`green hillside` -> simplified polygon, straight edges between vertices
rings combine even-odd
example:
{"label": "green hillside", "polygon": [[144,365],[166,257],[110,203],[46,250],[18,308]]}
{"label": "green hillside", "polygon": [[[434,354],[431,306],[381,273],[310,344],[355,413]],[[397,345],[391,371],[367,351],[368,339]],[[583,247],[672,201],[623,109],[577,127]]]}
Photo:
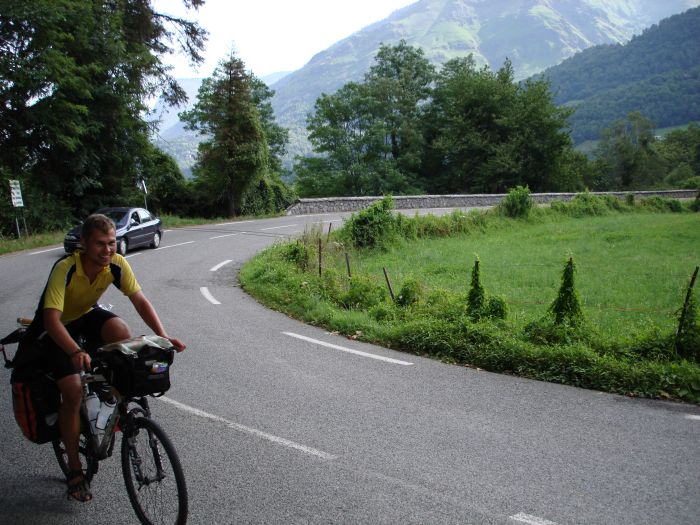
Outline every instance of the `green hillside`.
{"label": "green hillside", "polygon": [[639,111],[661,128],[700,120],[700,8],[694,8],[664,20],[648,29],[625,45],[604,45],[590,48],[545,71],[542,76],[549,79],[556,94],[556,103],[573,106],[577,109],[571,119],[572,137],[576,143],[598,139],[601,131],[613,121],[623,119],[632,111]]}

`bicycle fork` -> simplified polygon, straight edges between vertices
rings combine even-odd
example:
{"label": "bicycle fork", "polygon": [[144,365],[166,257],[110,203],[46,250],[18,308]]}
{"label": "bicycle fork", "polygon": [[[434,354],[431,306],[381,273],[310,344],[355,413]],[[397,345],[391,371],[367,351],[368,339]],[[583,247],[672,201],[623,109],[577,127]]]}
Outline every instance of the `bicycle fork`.
{"label": "bicycle fork", "polygon": [[158,440],[151,433],[147,432],[149,441],[149,447],[153,456],[156,469],[155,476],[151,477],[144,474],[143,461],[138,452],[136,445],[137,430],[131,436],[127,438],[130,459],[135,478],[139,485],[139,489],[143,486],[147,486],[152,483],[162,481],[165,477],[162,465],[162,460],[158,445]]}

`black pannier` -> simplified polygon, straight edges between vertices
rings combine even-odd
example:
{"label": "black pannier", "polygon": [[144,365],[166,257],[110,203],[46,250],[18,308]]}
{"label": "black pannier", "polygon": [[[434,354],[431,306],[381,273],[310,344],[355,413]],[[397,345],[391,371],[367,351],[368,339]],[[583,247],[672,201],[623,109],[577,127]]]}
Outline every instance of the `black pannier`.
{"label": "black pannier", "polygon": [[173,361],[175,350],[167,339],[158,336],[148,335],[106,345],[96,350],[96,360],[105,362],[107,369],[103,371],[108,382],[117,389],[122,396],[129,397],[135,397],[153,394],[162,394],[170,388],[170,367]]}

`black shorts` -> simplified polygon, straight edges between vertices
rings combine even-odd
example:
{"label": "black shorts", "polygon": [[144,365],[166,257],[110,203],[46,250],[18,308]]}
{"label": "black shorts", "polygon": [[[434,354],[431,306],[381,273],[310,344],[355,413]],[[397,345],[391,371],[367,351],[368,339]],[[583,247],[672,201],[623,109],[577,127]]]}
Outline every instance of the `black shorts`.
{"label": "black shorts", "polygon": [[[117,316],[116,314],[98,307],[94,308],[81,317],[66,324],[65,327],[74,340],[83,340],[83,348],[90,353],[104,344],[101,335],[101,329],[105,322]],[[69,375],[78,373],[73,364],[71,357],[53,341],[46,332],[38,341],[40,349],[42,368],[47,372],[52,373],[53,377],[57,380]]]}

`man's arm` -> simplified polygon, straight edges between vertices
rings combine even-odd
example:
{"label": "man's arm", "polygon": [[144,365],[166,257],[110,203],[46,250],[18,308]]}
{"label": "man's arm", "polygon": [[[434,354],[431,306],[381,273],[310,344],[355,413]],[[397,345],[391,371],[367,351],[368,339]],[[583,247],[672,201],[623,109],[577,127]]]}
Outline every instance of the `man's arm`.
{"label": "man's arm", "polygon": [[153,330],[155,334],[168,339],[179,352],[187,348],[185,344],[176,338],[168,336],[160,320],[155,309],[142,291],[138,291],[129,296],[129,298],[137,312],[146,324]]}

